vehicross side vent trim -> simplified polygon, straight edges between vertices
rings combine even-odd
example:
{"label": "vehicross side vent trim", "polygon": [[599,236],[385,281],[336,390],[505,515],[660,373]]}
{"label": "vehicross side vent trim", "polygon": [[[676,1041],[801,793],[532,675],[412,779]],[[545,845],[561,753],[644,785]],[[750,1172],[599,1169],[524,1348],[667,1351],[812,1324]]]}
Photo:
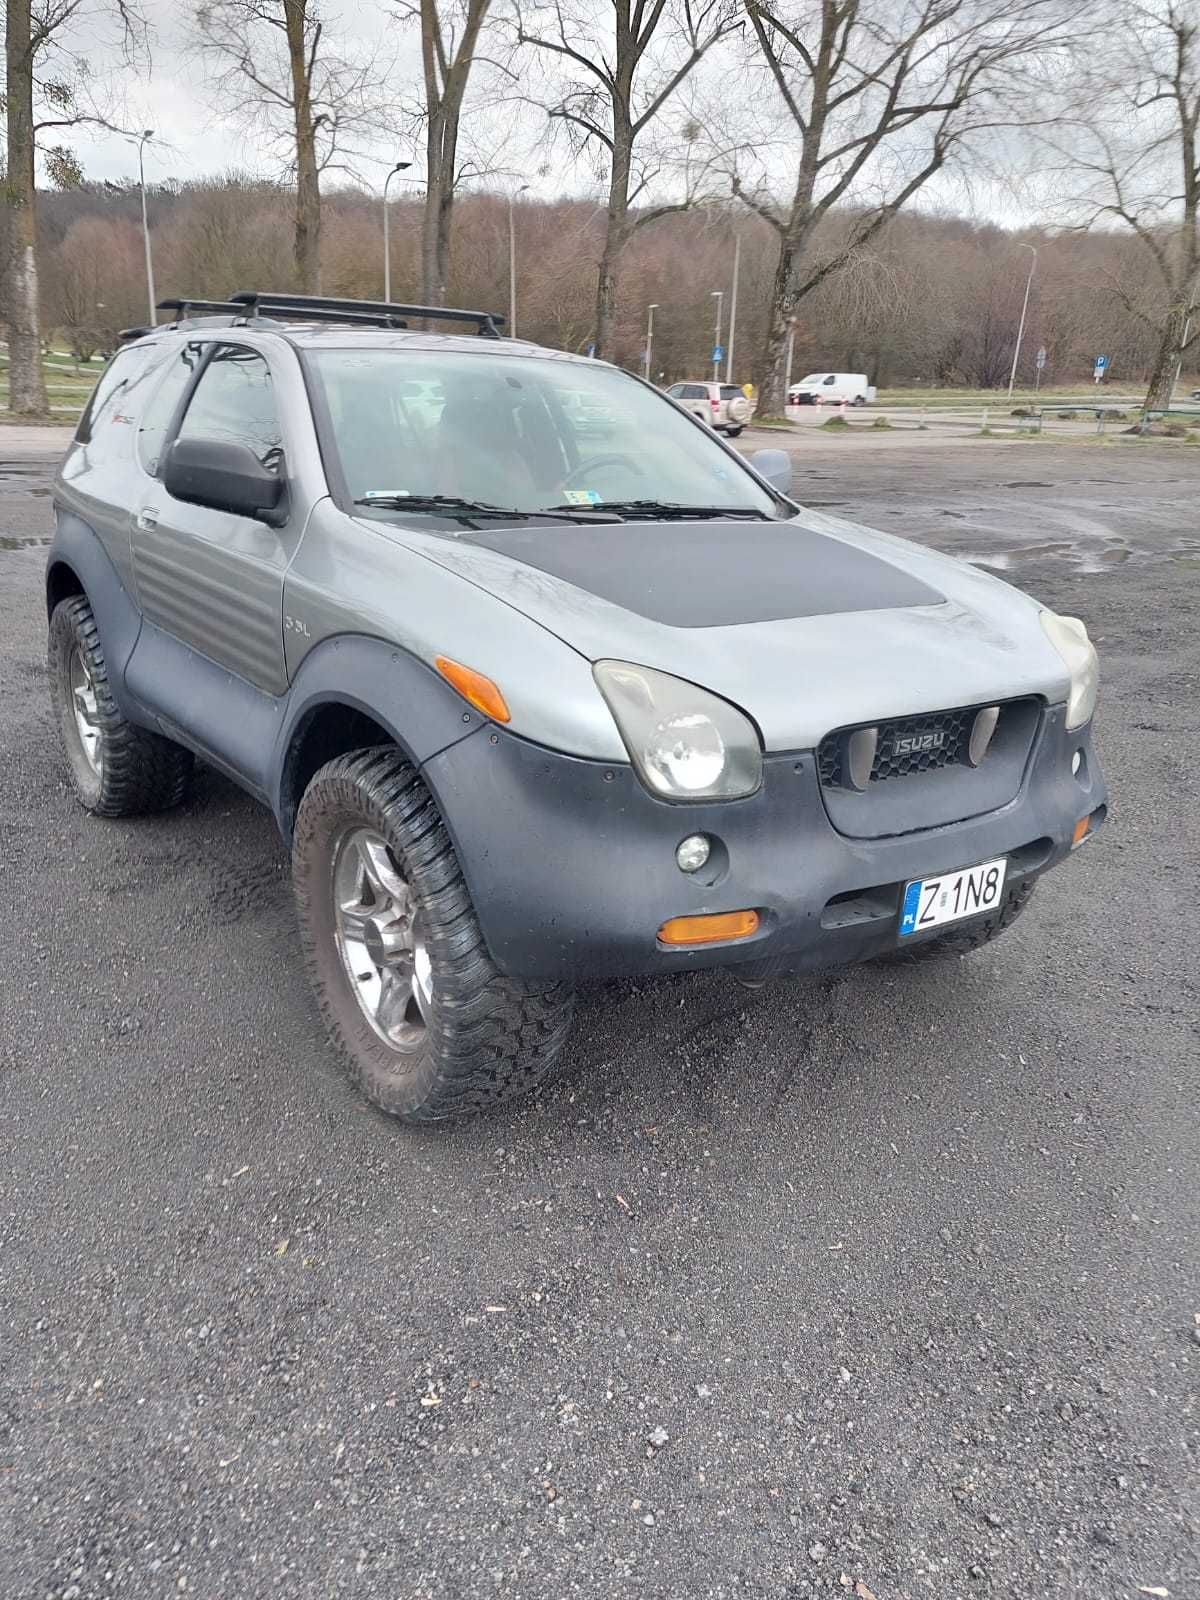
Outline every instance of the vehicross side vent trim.
{"label": "vehicross side vent trim", "polygon": [[[837,730],[825,736],[817,750],[820,781],[824,787],[865,791],[869,784],[935,771],[954,765],[979,766],[985,759],[997,730],[1007,718],[1031,703],[1025,699],[997,705],[966,707],[889,720],[859,728]],[[865,771],[867,751],[871,753],[869,771]]]}

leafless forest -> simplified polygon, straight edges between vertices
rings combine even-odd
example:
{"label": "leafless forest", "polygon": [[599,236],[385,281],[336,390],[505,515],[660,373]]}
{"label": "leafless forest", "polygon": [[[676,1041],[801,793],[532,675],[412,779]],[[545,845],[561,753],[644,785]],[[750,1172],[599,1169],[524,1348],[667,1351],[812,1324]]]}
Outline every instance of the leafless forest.
{"label": "leafless forest", "polygon": [[[1035,351],[1044,346],[1046,384],[1086,380],[1096,353],[1110,355],[1112,380],[1165,404],[1179,367],[1188,378],[1200,329],[1200,0],[1093,6],[1055,0],[591,0],[420,0],[387,6],[386,27],[366,49],[353,18],[310,0],[214,0],[195,11],[186,61],[221,116],[245,131],[246,168],[191,181],[150,181],[146,194],[157,294],[220,297],[237,288],[296,288],[371,299],[384,293],[383,175],[397,152],[408,159],[389,203],[392,298],[508,309],[512,246],[519,334],[640,368],[648,307],[655,305],[652,373],[668,380],[709,370],[719,290],[728,347],[735,251],[739,261],[733,367],[762,386],[767,410],[780,409],[789,334],[795,375],[819,365],[867,371],[878,384],[1007,385],[1030,266],[1034,265],[1018,381],[1033,382]],[[3,305],[12,356],[12,410],[33,414],[45,408],[34,352],[51,336],[87,354],[147,317],[140,185],[89,179],[84,134],[122,128],[129,104],[113,83],[134,82],[156,50],[152,21],[123,0],[93,0],[111,19],[117,69],[102,81],[72,42],[84,6],[64,0],[7,0],[7,150]]]}

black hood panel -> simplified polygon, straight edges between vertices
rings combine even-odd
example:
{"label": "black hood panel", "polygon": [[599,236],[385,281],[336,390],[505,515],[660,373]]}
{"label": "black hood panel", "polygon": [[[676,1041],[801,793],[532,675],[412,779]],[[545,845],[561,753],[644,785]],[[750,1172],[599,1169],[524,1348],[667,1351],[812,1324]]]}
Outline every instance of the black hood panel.
{"label": "black hood panel", "polygon": [[939,604],[944,596],[884,559],[793,522],[731,521],[718,521],[549,526],[471,530],[455,541],[484,547],[552,575],[598,597],[652,621],[674,627],[695,628],[761,623],[792,618]]}

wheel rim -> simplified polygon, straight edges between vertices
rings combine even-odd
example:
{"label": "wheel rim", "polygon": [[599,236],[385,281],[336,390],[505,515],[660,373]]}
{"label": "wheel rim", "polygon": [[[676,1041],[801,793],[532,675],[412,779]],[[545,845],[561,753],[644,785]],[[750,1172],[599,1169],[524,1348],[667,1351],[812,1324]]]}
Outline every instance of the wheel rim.
{"label": "wheel rim", "polygon": [[71,698],[77,733],[85,760],[94,774],[99,775],[101,770],[99,710],[95,685],[80,649],[76,648],[71,657],[69,673]]}
{"label": "wheel rim", "polygon": [[408,1054],[420,1048],[425,1039],[432,1000],[432,971],[414,896],[385,839],[374,829],[359,827],[346,830],[335,849],[332,878],[337,947],[351,988],[362,1012],[378,1036],[392,1048]]}

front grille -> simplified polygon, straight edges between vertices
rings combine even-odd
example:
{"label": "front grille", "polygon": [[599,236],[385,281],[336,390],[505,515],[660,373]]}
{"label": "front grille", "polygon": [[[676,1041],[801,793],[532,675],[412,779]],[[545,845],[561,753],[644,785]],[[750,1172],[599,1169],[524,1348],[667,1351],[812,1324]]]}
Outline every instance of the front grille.
{"label": "front grille", "polygon": [[[972,726],[979,707],[967,707],[884,721],[878,724],[878,741],[869,781],[874,783],[965,763]],[[826,735],[818,749],[819,779],[824,787],[848,786],[847,761],[847,739],[854,729],[844,729]],[[897,751],[904,740],[918,740],[927,735],[941,736],[936,748]]]}

